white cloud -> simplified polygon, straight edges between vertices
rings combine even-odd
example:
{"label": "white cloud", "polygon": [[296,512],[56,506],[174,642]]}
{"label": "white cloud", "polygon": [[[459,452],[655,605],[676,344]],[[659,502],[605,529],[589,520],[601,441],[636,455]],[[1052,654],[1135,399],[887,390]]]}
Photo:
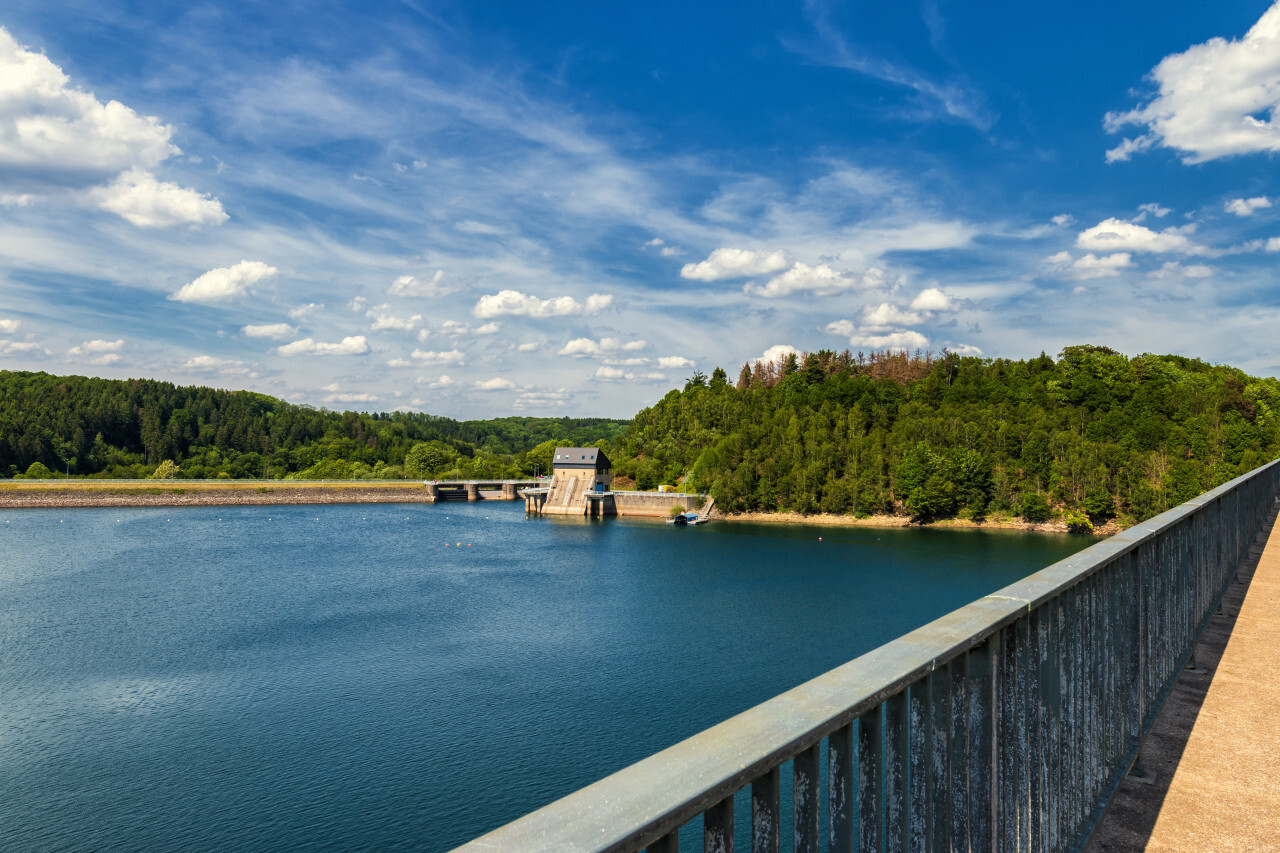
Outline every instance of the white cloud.
{"label": "white cloud", "polygon": [[694,366],[694,362],[687,358],[679,356],[664,356],[658,358],[658,363],[660,368],[668,369],[679,368],[688,368]]}
{"label": "white cloud", "polygon": [[1076,245],[1082,249],[1106,252],[1117,252],[1121,251],[1159,253],[1176,252],[1186,254],[1203,253],[1204,249],[1187,238],[1183,232],[1189,229],[1167,229],[1161,232],[1157,232],[1138,224],[1113,218],[1109,218],[1077,235]]}
{"label": "white cloud", "polygon": [[312,315],[323,311],[326,306],[322,303],[307,303],[296,307],[288,312],[288,315],[291,319],[300,320]]}
{"label": "white cloud", "polygon": [[328,403],[370,403],[379,401],[382,398],[378,395],[367,393],[361,393],[346,392],[342,393],[335,393],[327,395],[323,398],[323,402]]}
{"label": "white cloud", "polygon": [[1075,217],[1070,214],[1063,213],[1052,217],[1051,220],[1054,225],[1060,227],[1064,227],[1069,226],[1075,223]]}
{"label": "white cloud", "polygon": [[242,361],[217,358],[212,356],[200,355],[187,360],[178,367],[183,370],[200,373],[213,373],[230,376],[247,376],[251,378],[256,378],[257,374],[244,365]]}
{"label": "white cloud", "polygon": [[1207,278],[1214,274],[1213,268],[1202,264],[1192,264],[1184,266],[1178,262],[1172,261],[1163,264],[1159,270],[1153,270],[1148,276],[1155,279],[1178,278]]}
{"label": "white cloud", "polygon": [[515,351],[522,352],[532,352],[540,350],[543,345],[539,342],[527,342],[518,345]]}
{"label": "white cloud", "polygon": [[18,329],[19,325],[18,321],[6,318],[0,318],[0,332],[8,334],[13,334]]}
{"label": "white cloud", "polygon": [[661,249],[659,254],[663,257],[672,257],[684,255],[688,253],[682,248],[677,246],[669,246]]}
{"label": "white cloud", "polygon": [[1172,209],[1163,207],[1157,203],[1147,203],[1138,206],[1142,216],[1149,214],[1158,218],[1162,218],[1173,212]]}
{"label": "white cloud", "polygon": [[5,197],[30,202],[32,194],[70,190],[139,226],[154,227],[182,224],[218,224],[227,218],[218,201],[195,191],[157,181],[148,171],[182,151],[170,141],[174,129],[153,116],[143,116],[117,101],[101,102],[92,94],[74,86],[62,69],[42,54],[22,47],[7,30],[0,26],[0,178],[11,192]]}
{"label": "white cloud", "polygon": [[455,223],[455,228],[463,233],[483,235],[499,235],[507,232],[501,227],[479,222],[472,220],[466,220]]}
{"label": "white cloud", "polygon": [[67,356],[74,357],[105,353],[114,353],[124,346],[124,340],[120,339],[113,341],[94,339],[83,343],[68,350]]}
{"label": "white cloud", "polygon": [[136,168],[121,175],[111,184],[91,190],[91,196],[101,208],[118,215],[137,227],[160,228],[184,225],[195,227],[208,224],[217,225],[229,219],[220,202],[212,197],[170,182],[161,182],[149,173]]}
{"label": "white cloud", "polygon": [[446,282],[444,270],[438,270],[429,278],[424,279],[405,274],[395,279],[386,291],[390,295],[409,297],[435,298],[454,292],[460,288],[460,284]]}
{"label": "white cloud", "polygon": [[619,339],[608,337],[603,337],[598,342],[587,338],[578,338],[570,341],[557,353],[561,355],[595,357],[614,352],[626,352],[643,350],[648,344],[643,340],[637,340],[624,342]]}
{"label": "white cloud", "polygon": [[957,306],[954,300],[939,288],[927,288],[919,293],[910,303],[909,308],[914,311],[935,312],[955,311]]}
{"label": "white cloud", "polygon": [[741,278],[775,272],[786,268],[790,262],[785,252],[728,248],[715,249],[703,262],[685,264],[679,274],[684,278],[710,282],[724,279]]}
{"label": "white cloud", "polygon": [[877,289],[886,286],[885,272],[876,268],[869,269],[859,275],[836,271],[825,263],[814,267],[798,261],[791,269],[772,279],[763,287],[749,284],[744,287],[744,292],[771,298],[778,298],[801,292],[822,296],[857,290]]}
{"label": "white cloud", "polygon": [[878,327],[911,325],[921,322],[923,318],[918,314],[903,311],[890,303],[883,303],[874,308],[868,306],[862,310],[862,321],[864,325]]}
{"label": "white cloud", "polygon": [[255,338],[264,338],[280,340],[293,336],[297,330],[294,326],[284,323],[276,323],[278,324],[248,325],[242,327],[241,331],[246,337]]}
{"label": "white cloud", "polygon": [[1055,268],[1058,273],[1072,279],[1083,280],[1119,276],[1122,270],[1133,266],[1130,253],[1124,252],[1099,257],[1091,252],[1078,259],[1073,259],[1069,252],[1063,251],[1045,259],[1046,263]]}
{"label": "white cloud", "polygon": [[249,292],[249,288],[261,281],[270,279],[278,274],[278,269],[261,262],[243,260],[236,265],[226,268],[216,268],[205,273],[183,287],[169,297],[170,300],[207,303],[230,300]]}
{"label": "white cloud", "polygon": [[799,355],[799,351],[795,347],[784,344],[778,344],[768,348],[764,352],[757,360],[765,364],[769,364],[773,363],[780,364],[786,360],[787,356],[792,355]]}
{"label": "white cloud", "polygon": [[369,351],[366,337],[362,335],[345,337],[340,342],[334,343],[316,341],[310,338],[306,338],[278,347],[276,351],[280,356],[311,355],[344,355],[363,354]]}
{"label": "white cloud", "polygon": [[447,375],[441,375],[438,377],[420,377],[416,380],[419,385],[423,385],[430,389],[441,389],[456,386],[458,382]]}
{"label": "white cloud", "polygon": [[459,350],[455,349],[447,351],[426,351],[415,349],[411,354],[412,358],[420,362],[430,364],[461,364],[465,359],[465,354]]}
{"label": "white cloud", "polygon": [[850,337],[849,342],[851,346],[859,346],[874,349],[905,350],[926,348],[929,343],[928,338],[918,332],[909,330],[884,333],[856,334]]}
{"label": "white cloud", "polygon": [[656,372],[640,373],[624,370],[618,367],[610,366],[599,366],[592,377],[595,381],[602,382],[663,381],[667,379],[665,374]]}
{"label": "white cloud", "polygon": [[1224,210],[1242,217],[1252,216],[1256,210],[1270,208],[1273,203],[1266,197],[1255,197],[1250,199],[1239,198],[1231,200],[1225,203]]}
{"label": "white cloud", "polygon": [[979,356],[983,355],[983,351],[979,348],[975,346],[967,344],[957,344],[946,347],[946,351],[962,356]]}
{"label": "white cloud", "polygon": [[[1148,75],[1158,86],[1158,93],[1149,103],[1127,112],[1106,114],[1105,127],[1113,133],[1130,124],[1146,129],[1140,136],[1125,139],[1105,155],[1108,162],[1126,160],[1134,153],[1159,145],[1180,151],[1185,163],[1196,163],[1239,154],[1280,151],[1280,128],[1276,123],[1276,110],[1280,105],[1280,3],[1274,3],[1240,41],[1213,38],[1182,53],[1166,56]],[[1269,120],[1259,117],[1270,112]]]}
{"label": "white cloud", "polygon": [[50,355],[50,352],[38,343],[31,341],[20,342],[16,341],[0,339],[0,355],[23,355],[27,356]]}
{"label": "white cloud", "polygon": [[656,237],[643,244],[643,248],[650,248],[661,247],[665,245],[665,241],[661,238]]}
{"label": "white cloud", "polygon": [[364,311],[369,302],[369,300],[362,296],[356,296],[349,301],[347,306],[350,311],[357,313]]}
{"label": "white cloud", "polygon": [[851,321],[846,319],[833,321],[820,328],[819,330],[829,334],[844,337],[850,336],[855,332],[856,328],[855,324]]}
{"label": "white cloud", "polygon": [[1265,251],[1270,252],[1268,253],[1280,252],[1280,237],[1273,237],[1268,239],[1265,245]]}
{"label": "white cloud", "polygon": [[472,387],[480,391],[490,392],[495,391],[511,390],[517,387],[515,383],[508,379],[501,377],[494,377],[494,378],[474,382]]}
{"label": "white cloud", "polygon": [[407,367],[412,366],[412,362],[403,358],[393,358],[387,360],[386,364],[390,367]]}
{"label": "white cloud", "polygon": [[409,317],[399,317],[392,315],[388,304],[383,304],[369,309],[366,313],[366,317],[370,318],[372,322],[370,327],[371,331],[412,331],[422,320],[422,315],[413,315]]}
{"label": "white cloud", "polygon": [[501,329],[501,324],[494,322],[490,322],[481,325],[472,330],[472,334],[483,336],[497,333]]}
{"label": "white cloud", "polygon": [[538,408],[562,408],[573,399],[573,393],[564,388],[553,390],[526,390],[521,392],[513,403],[513,407],[518,410]]}
{"label": "white cloud", "polygon": [[565,296],[542,300],[536,297],[513,290],[503,290],[495,294],[481,296],[472,312],[477,318],[486,319],[507,315],[539,318],[557,316],[582,315],[596,315],[612,304],[612,295],[593,294],[587,297],[585,304],[581,303],[569,296]]}

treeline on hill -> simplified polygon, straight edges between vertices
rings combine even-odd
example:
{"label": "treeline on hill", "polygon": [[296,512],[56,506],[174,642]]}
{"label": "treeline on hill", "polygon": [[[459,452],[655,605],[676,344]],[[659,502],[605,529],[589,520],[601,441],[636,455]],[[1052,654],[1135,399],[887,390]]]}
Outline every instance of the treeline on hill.
{"label": "treeline on hill", "polygon": [[49,477],[71,475],[111,478],[179,477],[196,478],[285,478],[310,479],[522,477],[538,471],[548,473],[555,445],[585,446],[616,439],[626,427],[625,420],[508,417],[482,421],[459,421],[419,413],[357,414],[293,405],[259,393],[181,386],[150,380],[111,380],[40,373],[0,371],[0,476]]}
{"label": "treeline on hill", "polygon": [[856,514],[908,513],[923,520],[955,516],[980,518],[996,511],[1041,522],[1060,512],[1073,529],[1084,529],[1118,515],[1127,522],[1146,519],[1274,458],[1280,448],[1280,381],[1253,378],[1236,369],[1173,355],[1125,356],[1103,346],[1073,346],[1054,359],[1046,355],[1024,361],[884,352],[867,356],[825,351],[791,357],[779,365],[745,365],[735,385],[719,367],[709,378],[699,372],[684,386],[638,414],[616,450],[615,473],[633,477],[640,488],[680,480],[691,490],[709,490],[723,511],[782,511]]}

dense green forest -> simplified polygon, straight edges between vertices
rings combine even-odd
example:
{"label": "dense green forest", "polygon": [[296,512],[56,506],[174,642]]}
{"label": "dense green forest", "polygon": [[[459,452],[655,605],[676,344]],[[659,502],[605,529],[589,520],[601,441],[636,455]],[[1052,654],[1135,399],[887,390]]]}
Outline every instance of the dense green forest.
{"label": "dense green forest", "polygon": [[513,417],[479,421],[459,421],[417,413],[362,414],[301,407],[258,393],[180,386],[152,380],[112,380],[0,370],[0,476],[142,478],[156,475],[195,478],[294,478],[517,477],[548,470],[556,444],[581,446],[617,438],[627,426],[623,420]]}
{"label": "dense green forest", "polygon": [[1067,348],[1057,361],[1046,355],[1024,361],[883,353],[867,356],[825,351],[790,358],[780,366],[744,365],[736,384],[719,368],[709,378],[698,372],[684,387],[637,414],[615,453],[615,472],[633,477],[641,488],[680,479],[692,490],[709,490],[724,512],[751,510],[869,514],[906,512],[917,518],[982,517],[994,511],[1041,521],[1060,511],[1072,527],[1082,530],[1117,515],[1124,521],[1143,520],[1276,457],[1280,447],[1280,380],[1253,378],[1236,369],[1173,355],[1125,356],[1105,347],[1079,346]]}
{"label": "dense green forest", "polygon": [[722,511],[824,512],[859,515],[905,513],[922,520],[1006,514],[1038,521],[1060,514],[1077,530],[1117,517],[1129,523],[1156,514],[1280,455],[1280,381],[1176,355],[1127,356],[1099,346],[1080,346],[1022,361],[969,357],[823,351],[791,357],[778,365],[745,364],[735,382],[719,367],[708,377],[700,372],[629,422],[603,419],[507,418],[464,422],[417,413],[363,414],[292,405],[260,394],[137,380],[120,381],[0,371],[0,476],[308,478],[514,477],[549,471],[553,448],[558,445],[604,447],[616,474],[647,490],[665,482],[712,493]]}

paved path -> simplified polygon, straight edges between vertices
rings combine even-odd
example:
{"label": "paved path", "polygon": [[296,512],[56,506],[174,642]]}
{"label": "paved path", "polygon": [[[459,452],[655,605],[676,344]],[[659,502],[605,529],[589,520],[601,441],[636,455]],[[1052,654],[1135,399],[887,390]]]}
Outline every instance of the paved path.
{"label": "paved path", "polygon": [[1239,573],[1242,584],[1232,584],[1224,598],[1223,614],[1212,619],[1196,650],[1197,671],[1184,671],[1144,746],[1144,766],[1155,773],[1155,784],[1145,785],[1127,779],[1090,848],[1091,853],[1137,851],[1280,851],[1280,528],[1271,521]]}

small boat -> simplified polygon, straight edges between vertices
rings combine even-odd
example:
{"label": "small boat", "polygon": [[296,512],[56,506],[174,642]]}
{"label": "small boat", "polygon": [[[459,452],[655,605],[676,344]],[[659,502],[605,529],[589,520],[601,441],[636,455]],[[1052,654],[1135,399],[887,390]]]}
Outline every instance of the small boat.
{"label": "small boat", "polygon": [[697,512],[685,512],[677,515],[667,520],[667,523],[681,526],[690,525],[695,525],[701,523],[701,518]]}

